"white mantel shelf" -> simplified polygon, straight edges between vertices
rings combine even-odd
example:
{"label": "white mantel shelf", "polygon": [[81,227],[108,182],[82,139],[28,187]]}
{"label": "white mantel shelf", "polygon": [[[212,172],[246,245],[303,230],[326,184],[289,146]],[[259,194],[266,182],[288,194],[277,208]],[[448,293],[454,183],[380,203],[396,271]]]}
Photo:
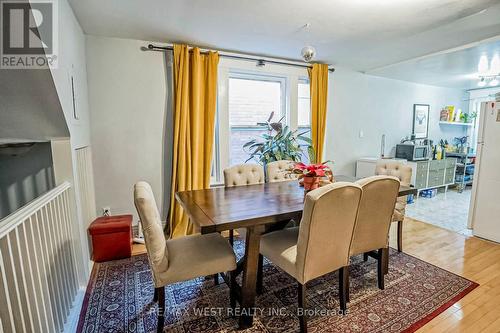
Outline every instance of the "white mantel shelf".
{"label": "white mantel shelf", "polygon": [[469,127],[473,125],[473,123],[454,122],[442,121],[440,121],[439,124],[442,125],[448,125],[463,126],[467,126]]}

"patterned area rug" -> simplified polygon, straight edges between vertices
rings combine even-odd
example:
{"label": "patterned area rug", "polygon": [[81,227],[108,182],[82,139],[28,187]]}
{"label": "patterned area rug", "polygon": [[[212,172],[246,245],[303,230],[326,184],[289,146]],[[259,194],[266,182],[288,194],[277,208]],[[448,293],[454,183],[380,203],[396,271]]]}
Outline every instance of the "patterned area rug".
{"label": "patterned area rug", "polygon": [[[411,332],[415,331],[478,286],[473,282],[408,255],[391,250],[389,273],[386,277],[385,290],[378,290],[377,285],[376,261],[370,258],[366,263],[360,257],[353,260],[350,271],[350,286],[351,300],[348,305],[348,315],[338,316],[338,278],[336,272],[307,283],[307,300],[309,315],[308,324],[309,332]],[[156,332],[156,305],[153,301],[153,285],[146,254],[100,264],[95,264],[83,305],[77,332],[93,333],[102,332],[134,332],[143,333]],[[229,304],[228,288],[223,282],[216,287],[212,279],[199,278],[194,280],[169,286],[166,290],[167,310],[165,332],[237,332],[237,320],[228,308]],[[264,262],[264,293],[257,298],[257,308],[253,327],[242,332],[298,332],[296,281],[269,262]],[[235,248],[241,257],[243,245],[240,241]]]}

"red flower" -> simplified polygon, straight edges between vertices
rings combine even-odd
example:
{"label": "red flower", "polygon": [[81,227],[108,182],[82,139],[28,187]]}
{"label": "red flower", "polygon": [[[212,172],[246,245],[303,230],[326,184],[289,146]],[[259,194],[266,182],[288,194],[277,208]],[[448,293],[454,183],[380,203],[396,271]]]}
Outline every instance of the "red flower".
{"label": "red flower", "polygon": [[301,162],[300,163],[296,163],[293,170],[293,173],[300,174],[301,174],[306,177],[323,177],[327,174],[325,172],[330,169],[324,163],[320,164],[313,164],[307,165]]}

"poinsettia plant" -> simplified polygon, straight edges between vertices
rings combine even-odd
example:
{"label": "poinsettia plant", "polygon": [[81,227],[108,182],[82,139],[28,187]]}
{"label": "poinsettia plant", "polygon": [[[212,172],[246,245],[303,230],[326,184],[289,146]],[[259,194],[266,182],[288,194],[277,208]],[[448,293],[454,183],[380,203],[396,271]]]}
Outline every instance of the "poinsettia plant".
{"label": "poinsettia plant", "polygon": [[292,173],[302,175],[302,177],[323,177],[327,176],[332,173],[331,172],[330,168],[325,164],[331,161],[327,161],[322,163],[316,164],[308,164],[308,165],[301,162],[295,164],[292,170]]}

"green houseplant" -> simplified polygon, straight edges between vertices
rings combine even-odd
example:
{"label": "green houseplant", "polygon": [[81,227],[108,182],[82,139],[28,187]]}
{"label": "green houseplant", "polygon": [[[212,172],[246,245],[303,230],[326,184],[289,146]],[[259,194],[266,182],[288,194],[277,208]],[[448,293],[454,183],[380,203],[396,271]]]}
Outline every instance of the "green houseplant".
{"label": "green houseplant", "polygon": [[477,112],[474,112],[470,113],[462,113],[460,117],[460,118],[463,123],[472,123],[477,116]]}
{"label": "green houseplant", "polygon": [[290,160],[296,162],[301,162],[302,150],[300,145],[306,145],[310,160],[314,162],[315,156],[311,139],[305,136],[309,131],[308,130],[298,134],[298,130],[293,131],[287,126],[282,124],[284,117],[275,122],[271,122],[275,112],[272,111],[266,122],[257,123],[257,125],[266,127],[268,132],[263,134],[258,138],[252,139],[243,145],[243,150],[249,154],[249,158],[245,161],[255,160],[263,165],[274,161],[283,160]]}

